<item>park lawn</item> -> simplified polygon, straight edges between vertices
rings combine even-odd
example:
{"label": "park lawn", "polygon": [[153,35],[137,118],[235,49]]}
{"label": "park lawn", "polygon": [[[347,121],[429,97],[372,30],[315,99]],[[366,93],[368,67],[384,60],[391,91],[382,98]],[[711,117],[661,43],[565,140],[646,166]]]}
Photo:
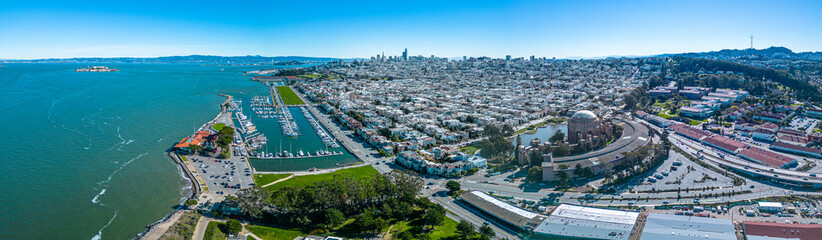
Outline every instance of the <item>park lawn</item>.
{"label": "park lawn", "polygon": [[284,104],[289,105],[301,105],[305,103],[293,92],[293,91],[290,87],[286,86],[278,86],[277,89],[278,92],[283,101]]}
{"label": "park lawn", "polygon": [[203,240],[221,240],[226,239],[226,233],[223,232],[223,229],[226,229],[227,227],[225,223],[215,221],[211,221],[207,226],[207,227],[204,234]]}
{"label": "park lawn", "polygon": [[[457,235],[456,231],[456,227],[458,223],[454,220],[450,218],[446,217],[444,220],[442,225],[434,227],[433,231],[429,228],[431,239],[444,239],[453,237]],[[393,226],[391,230],[391,235],[394,237],[398,236],[401,232],[411,231],[411,233],[415,235],[419,234],[422,230],[423,220],[421,216],[420,218],[403,221],[396,222]]]}
{"label": "park lawn", "polygon": [[223,123],[217,123],[212,126],[212,128],[217,131],[218,131],[222,130],[225,126],[225,124]]}
{"label": "park lawn", "polygon": [[473,154],[479,150],[479,148],[472,146],[469,145],[469,146],[460,147],[459,149],[468,154]]}
{"label": "park lawn", "polygon": [[290,240],[294,239],[299,236],[303,235],[302,231],[296,230],[292,230],[262,226],[252,225],[247,225],[245,228],[257,236],[265,240]]}
{"label": "park lawn", "polygon": [[267,184],[287,177],[293,174],[255,174],[253,178],[254,179],[254,183],[258,186],[262,186]]}
{"label": "park lawn", "polygon": [[443,239],[452,237],[457,235],[456,225],[459,223],[454,220],[450,218],[446,217],[442,225],[440,226],[435,227],[433,231],[431,233],[431,239]]}
{"label": "park lawn", "polygon": [[296,176],[288,180],[266,187],[268,189],[274,191],[287,187],[291,187],[295,188],[313,185],[316,182],[329,180],[333,179],[334,175],[351,175],[357,180],[371,177],[371,176],[380,174],[372,166],[368,165],[367,166],[342,169],[338,170],[332,173],[328,173],[312,175]]}
{"label": "park lawn", "polygon": [[308,79],[319,78],[323,76],[322,74],[302,74],[304,75],[299,75],[296,77],[304,78]]}

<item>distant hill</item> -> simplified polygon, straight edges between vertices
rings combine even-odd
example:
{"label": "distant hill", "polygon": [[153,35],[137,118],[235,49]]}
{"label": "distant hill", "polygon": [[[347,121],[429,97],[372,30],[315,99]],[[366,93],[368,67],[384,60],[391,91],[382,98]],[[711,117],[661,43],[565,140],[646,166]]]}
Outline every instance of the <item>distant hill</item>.
{"label": "distant hill", "polygon": [[191,55],[187,56],[175,56],[144,58],[123,57],[107,58],[57,58],[26,60],[2,60],[2,62],[31,63],[190,63],[213,64],[246,64],[299,62],[306,63],[321,63],[334,61],[338,61],[340,58],[318,57],[286,56],[268,57],[256,55],[257,56],[220,56],[198,55]]}
{"label": "distant hill", "polygon": [[676,56],[715,59],[791,59],[799,59],[815,61],[822,61],[822,52],[804,52],[796,53],[789,49],[784,47],[774,47],[776,46],[763,49],[724,49],[719,51],[688,53],[670,54],[658,55],[661,56]]}

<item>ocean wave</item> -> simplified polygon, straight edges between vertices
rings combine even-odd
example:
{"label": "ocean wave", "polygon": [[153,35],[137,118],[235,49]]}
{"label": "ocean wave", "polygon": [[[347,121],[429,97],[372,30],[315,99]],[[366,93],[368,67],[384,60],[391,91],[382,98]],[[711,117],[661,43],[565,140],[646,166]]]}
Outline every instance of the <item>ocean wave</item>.
{"label": "ocean wave", "polygon": [[55,128],[58,124],[59,125],[64,129],[66,130],[75,132],[85,137],[88,141],[88,145],[83,148],[87,150],[92,146],[92,138],[88,135],[79,130],[71,128],[68,128],[65,124],[57,122],[53,117],[53,113],[55,106],[59,103],[64,99],[70,97],[77,96],[80,94],[78,93],[74,93],[76,94],[68,95],[64,96],[52,101],[51,105],[48,111],[47,112],[47,119],[53,123]]}
{"label": "ocean wave", "polygon": [[135,160],[140,158],[148,154],[148,152],[145,152],[133,158],[132,158],[126,162],[113,172],[111,174],[106,180],[99,182],[98,181],[98,185],[102,186],[104,184],[110,182],[114,175],[115,175],[125,167]]}
{"label": "ocean wave", "polygon": [[111,219],[109,220],[107,224],[106,224],[100,229],[96,235],[91,238],[91,240],[101,240],[102,238],[102,231],[110,225],[117,216],[119,211],[120,210],[115,210],[115,212]]}
{"label": "ocean wave", "polygon": [[91,201],[92,203],[96,203],[95,204],[100,202],[99,197],[105,194],[106,190],[104,187],[101,192],[96,195]]}

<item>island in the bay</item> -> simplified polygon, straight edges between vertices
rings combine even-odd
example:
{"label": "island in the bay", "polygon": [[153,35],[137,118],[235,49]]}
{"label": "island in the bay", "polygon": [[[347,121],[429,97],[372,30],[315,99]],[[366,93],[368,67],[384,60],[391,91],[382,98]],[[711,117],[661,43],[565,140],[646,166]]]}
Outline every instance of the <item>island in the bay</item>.
{"label": "island in the bay", "polygon": [[113,69],[109,68],[106,66],[91,66],[93,67],[81,68],[75,69],[75,72],[107,72],[120,71],[117,69]]}

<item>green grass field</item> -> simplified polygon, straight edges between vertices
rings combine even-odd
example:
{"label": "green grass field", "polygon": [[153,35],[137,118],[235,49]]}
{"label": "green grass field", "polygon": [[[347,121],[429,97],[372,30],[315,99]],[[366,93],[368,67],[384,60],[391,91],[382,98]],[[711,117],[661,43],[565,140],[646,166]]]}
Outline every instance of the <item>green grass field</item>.
{"label": "green grass field", "polygon": [[473,154],[480,149],[470,145],[468,146],[460,147],[459,149],[468,154]]}
{"label": "green grass field", "polygon": [[[456,237],[456,225],[459,223],[454,220],[446,217],[441,226],[436,226],[430,234],[431,239],[443,239]],[[391,231],[392,236],[396,237],[402,232],[411,231],[414,235],[418,234],[422,229],[422,219],[416,219],[408,221],[402,221],[395,223]]]}
{"label": "green grass field", "polygon": [[212,128],[217,131],[218,131],[222,130],[225,126],[225,124],[223,123],[217,123],[212,126]]}
{"label": "green grass field", "polygon": [[255,174],[253,178],[256,185],[258,186],[262,186],[267,184],[287,177],[293,174]]}
{"label": "green grass field", "polygon": [[265,188],[275,191],[287,187],[302,187],[312,185],[316,182],[321,181],[333,179],[333,175],[351,175],[358,179],[368,178],[374,175],[380,174],[372,166],[368,165],[368,166],[359,167],[343,169],[338,170],[332,173],[328,173],[313,175],[296,176],[288,180],[267,187]]}
{"label": "green grass field", "polygon": [[249,225],[245,228],[264,240],[291,240],[301,235],[303,235],[300,231],[296,230],[291,230],[276,228],[261,226]]}
{"label": "green grass field", "polygon": [[223,232],[222,229],[226,229],[227,227],[225,223],[214,221],[210,221],[205,231],[204,235],[203,240],[221,240],[226,239],[226,233]]}
{"label": "green grass field", "polygon": [[279,86],[278,85],[277,90],[282,99],[284,104],[289,105],[300,105],[305,104],[293,91],[290,87],[286,86]]}

